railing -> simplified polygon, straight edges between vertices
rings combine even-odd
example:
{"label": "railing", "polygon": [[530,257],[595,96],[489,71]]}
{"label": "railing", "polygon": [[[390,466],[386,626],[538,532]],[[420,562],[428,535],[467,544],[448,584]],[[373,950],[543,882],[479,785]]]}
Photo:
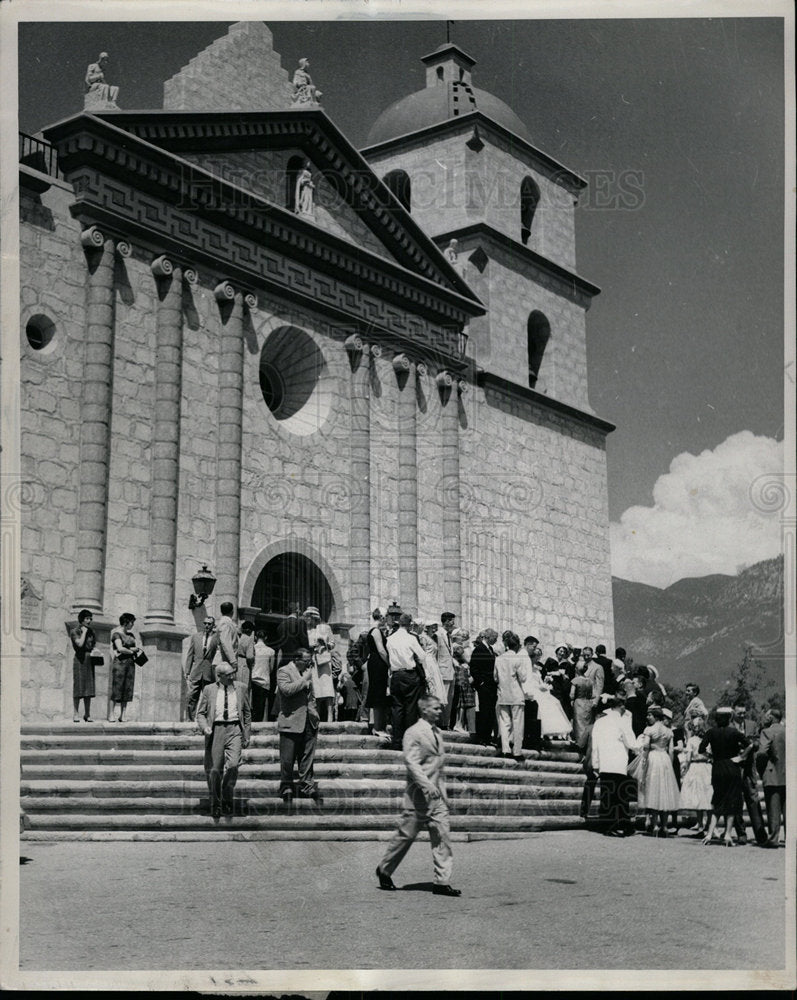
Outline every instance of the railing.
{"label": "railing", "polygon": [[34,169],[53,177],[64,179],[58,164],[57,152],[54,145],[19,131],[19,162]]}

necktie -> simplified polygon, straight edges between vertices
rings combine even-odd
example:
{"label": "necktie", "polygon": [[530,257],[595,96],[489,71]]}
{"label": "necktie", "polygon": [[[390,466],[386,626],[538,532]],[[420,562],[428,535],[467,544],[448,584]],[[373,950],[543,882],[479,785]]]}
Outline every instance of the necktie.
{"label": "necktie", "polygon": [[228,720],[228,688],[225,684],[224,689],[224,701],[223,720],[226,721]]}
{"label": "necktie", "polygon": [[441,750],[440,731],[438,727],[434,726],[433,725],[432,730],[434,734],[436,743],[436,748],[439,754]]}
{"label": "necktie", "polygon": [[206,633],[203,640],[203,658],[207,656],[208,642],[209,637],[207,633]]}

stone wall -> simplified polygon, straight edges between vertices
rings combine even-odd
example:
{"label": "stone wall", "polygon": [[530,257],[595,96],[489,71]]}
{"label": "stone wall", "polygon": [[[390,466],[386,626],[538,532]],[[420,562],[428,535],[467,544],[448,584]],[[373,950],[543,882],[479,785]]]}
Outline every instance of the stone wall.
{"label": "stone wall", "polygon": [[263,22],[252,21],[233,24],[226,35],[216,40],[190,60],[188,64],[164,83],[164,110],[193,111],[257,111],[286,109],[291,105],[292,88],[288,72],[282,68],[280,57],[273,49],[273,34]]}

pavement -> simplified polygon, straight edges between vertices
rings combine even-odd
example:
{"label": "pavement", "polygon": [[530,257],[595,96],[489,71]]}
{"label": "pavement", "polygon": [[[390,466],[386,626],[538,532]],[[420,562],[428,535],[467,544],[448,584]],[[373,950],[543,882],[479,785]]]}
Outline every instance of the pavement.
{"label": "pavement", "polygon": [[393,877],[402,892],[379,891],[374,872],[385,843],[330,841],[119,842],[21,842],[20,851],[28,860],[20,866],[20,970],[203,970],[352,969],[658,969],[777,970],[785,968],[786,851],[702,845],[699,839],[683,836],[661,840],[639,836],[618,840],[581,830],[454,844],[454,885],[463,891],[459,900],[431,894],[432,862],[428,840],[418,840]]}

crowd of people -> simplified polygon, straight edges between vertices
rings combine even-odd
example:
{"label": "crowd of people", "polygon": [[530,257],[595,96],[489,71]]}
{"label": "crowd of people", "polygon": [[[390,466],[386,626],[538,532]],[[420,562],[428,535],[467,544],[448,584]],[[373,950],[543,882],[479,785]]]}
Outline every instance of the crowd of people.
{"label": "crowd of people", "polygon": [[[688,703],[678,715],[655,666],[635,664],[622,647],[609,659],[604,645],[577,647],[561,643],[547,659],[537,637],[487,628],[474,635],[458,626],[454,612],[442,612],[438,621],[409,615],[395,604],[374,610],[370,627],[347,641],[337,638],[316,607],[294,607],[281,623],[272,646],[250,620],[236,624],[232,602],[222,602],[218,621],[209,614],[187,644],[184,662],[186,714],[206,736],[206,769],[214,816],[230,810],[241,752],[249,742],[252,721],[275,720],[280,733],[281,797],[290,804],[295,794],[317,798],[313,761],[319,722],[360,720],[392,750],[402,750],[404,733],[418,721],[420,699],[431,696],[439,705],[439,725],[514,760],[555,745],[578,751],[585,775],[580,815],[588,820],[598,784],[600,793],[597,827],[609,836],[626,836],[636,831],[630,817],[633,802],[648,834],[664,837],[676,832],[688,816],[693,834],[728,845],[747,842],[743,811],[745,805],[756,844],[776,847],[785,818],[785,729],[779,709],[771,709],[760,732],[748,720],[744,702],[714,710],[713,726],[697,685],[687,684]],[[107,721],[120,723],[133,696],[136,666],[147,659],[128,612],[112,632],[111,694]],[[72,631],[74,722],[80,721],[79,702],[84,701],[84,721],[91,721],[96,639],[89,610],[82,610]],[[768,821],[765,825],[758,801],[757,776],[762,778]],[[298,763],[298,786],[292,775]]]}

